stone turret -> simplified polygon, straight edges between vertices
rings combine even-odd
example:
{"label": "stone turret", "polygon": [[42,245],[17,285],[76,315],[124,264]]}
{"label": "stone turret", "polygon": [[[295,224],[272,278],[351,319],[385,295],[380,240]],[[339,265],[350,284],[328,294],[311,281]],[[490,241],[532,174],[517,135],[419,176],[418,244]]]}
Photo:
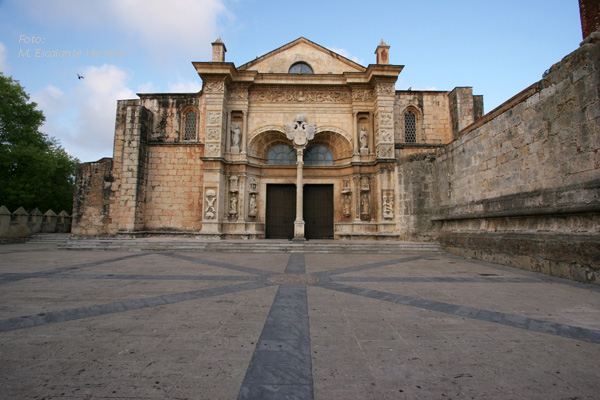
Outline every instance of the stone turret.
{"label": "stone turret", "polygon": [[376,64],[389,64],[389,50],[390,46],[389,46],[385,43],[383,39],[382,39],[380,43],[375,52],[376,56]]}
{"label": "stone turret", "polygon": [[212,61],[215,62],[225,62],[225,54],[227,50],[224,44],[221,39],[221,37],[218,37],[216,41],[212,43]]}

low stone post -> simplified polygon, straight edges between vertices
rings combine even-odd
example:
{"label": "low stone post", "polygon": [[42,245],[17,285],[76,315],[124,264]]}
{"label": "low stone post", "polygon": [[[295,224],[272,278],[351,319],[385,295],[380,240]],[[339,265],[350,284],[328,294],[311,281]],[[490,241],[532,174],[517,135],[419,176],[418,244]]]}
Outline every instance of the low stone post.
{"label": "low stone post", "polygon": [[57,222],[57,216],[53,210],[48,210],[44,215],[43,217],[42,232],[47,233],[52,233],[56,232]]}
{"label": "low stone post", "polygon": [[42,214],[38,208],[36,208],[30,213],[29,220],[29,228],[31,233],[33,234],[41,232],[42,228],[43,219],[43,215]]}

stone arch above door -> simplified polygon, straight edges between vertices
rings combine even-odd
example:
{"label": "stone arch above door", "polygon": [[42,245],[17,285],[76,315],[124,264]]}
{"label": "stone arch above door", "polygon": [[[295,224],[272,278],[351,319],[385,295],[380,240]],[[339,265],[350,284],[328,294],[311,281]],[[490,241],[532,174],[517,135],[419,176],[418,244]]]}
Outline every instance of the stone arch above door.
{"label": "stone arch above door", "polygon": [[[286,137],[283,127],[273,126],[266,126],[255,131],[250,135],[251,139],[248,145],[248,155],[255,158],[262,159],[266,162],[269,151],[275,146],[281,144],[285,144],[293,147],[293,143]],[[337,128],[331,127],[317,127],[317,131],[314,139],[309,142],[307,148],[316,145],[326,146],[333,155],[334,163],[338,163],[342,160],[352,157],[353,153],[353,149],[351,141],[349,141],[345,132]]]}
{"label": "stone arch above door", "polygon": [[255,134],[248,144],[248,155],[260,159],[267,160],[269,151],[274,147],[280,144],[284,144],[293,147],[292,142],[288,139],[283,131],[283,128],[277,128],[282,130],[280,131],[271,129]]}

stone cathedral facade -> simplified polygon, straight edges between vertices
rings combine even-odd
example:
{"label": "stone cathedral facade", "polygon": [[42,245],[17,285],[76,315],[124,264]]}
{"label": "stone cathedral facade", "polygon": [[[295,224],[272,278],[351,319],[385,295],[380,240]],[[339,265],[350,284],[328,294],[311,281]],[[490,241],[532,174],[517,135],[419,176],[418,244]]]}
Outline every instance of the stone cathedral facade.
{"label": "stone cathedral facade", "polygon": [[445,251],[582,281],[600,283],[600,62],[600,32],[597,25],[583,29],[584,42],[541,75],[541,79],[484,116],[482,97],[473,95],[471,87],[457,87],[450,91],[395,90],[395,84],[404,66],[389,64],[389,48],[383,40],[376,48],[374,63],[365,67],[302,37],[239,67],[225,61],[226,46],[218,39],[213,45],[213,61],[192,63],[204,85],[200,93],[172,94],[139,94],[139,99],[118,101],[113,157],[78,166],[72,234],[76,236],[120,236],[179,235],[215,239],[352,239],[438,241]]}
{"label": "stone cathedral facade", "polygon": [[[452,140],[455,133],[483,115],[482,97],[472,95],[471,88],[458,88],[453,91],[395,91],[395,83],[404,66],[389,64],[389,46],[382,40],[375,53],[376,63],[365,67],[304,38],[300,38],[239,67],[225,61],[226,48],[219,38],[213,45],[213,62],[193,62],[194,67],[203,83],[202,92],[187,94],[139,94],[139,99],[118,101],[114,156],[111,162],[97,163],[99,168],[110,169],[110,179],[96,185],[104,192],[100,196],[86,195],[85,206],[79,199],[78,218],[73,233],[85,235],[182,233],[219,238],[344,238],[397,239],[407,235],[402,226],[396,163],[397,156],[410,153],[430,152]],[[79,188],[91,185],[94,176],[79,174]]]}

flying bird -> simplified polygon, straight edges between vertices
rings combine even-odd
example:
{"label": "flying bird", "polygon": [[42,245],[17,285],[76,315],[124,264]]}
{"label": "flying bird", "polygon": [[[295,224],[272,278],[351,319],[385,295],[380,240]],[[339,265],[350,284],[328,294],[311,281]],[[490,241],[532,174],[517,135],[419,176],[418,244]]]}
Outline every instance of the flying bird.
{"label": "flying bird", "polygon": [[84,77],[78,74],[77,75],[78,79],[84,79]]}

